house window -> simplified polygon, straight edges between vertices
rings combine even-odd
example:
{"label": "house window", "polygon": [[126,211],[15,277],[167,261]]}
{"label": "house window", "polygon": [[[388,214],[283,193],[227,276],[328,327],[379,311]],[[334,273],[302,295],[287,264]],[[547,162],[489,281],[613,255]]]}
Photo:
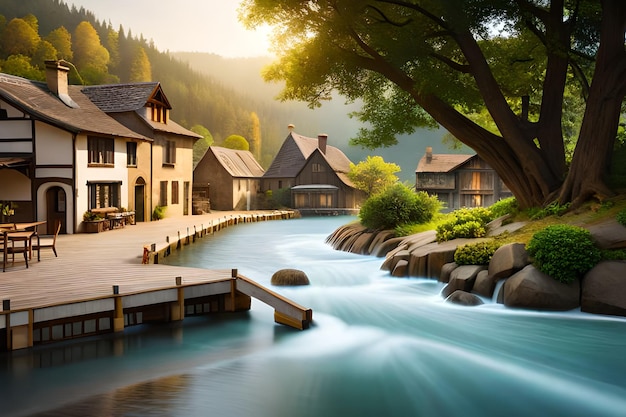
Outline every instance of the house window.
{"label": "house window", "polygon": [[324,172],[324,166],[321,164],[317,163],[313,163],[312,166],[312,172],[317,173]]}
{"label": "house window", "polygon": [[160,181],[160,185],[159,204],[161,206],[167,206],[168,204],[168,194],[167,196],[168,182],[166,181]]}
{"label": "house window", "polygon": [[163,163],[165,165],[174,165],[176,162],[176,142],[172,140],[168,140],[165,144],[164,150]]}
{"label": "house window", "polygon": [[332,198],[332,194],[320,194],[319,197],[319,207],[322,208],[332,208],[333,206]]}
{"label": "house window", "polygon": [[179,182],[177,181],[172,181],[172,204],[179,204]]}
{"label": "house window", "polygon": [[93,165],[114,166],[114,139],[108,138],[96,137],[88,136],[88,164]]}
{"label": "house window", "polygon": [[89,202],[89,209],[112,207],[121,207],[121,202],[120,197],[121,181],[116,182],[87,182]]}
{"label": "house window", "polygon": [[137,167],[137,143],[135,142],[127,142],[127,166]]}

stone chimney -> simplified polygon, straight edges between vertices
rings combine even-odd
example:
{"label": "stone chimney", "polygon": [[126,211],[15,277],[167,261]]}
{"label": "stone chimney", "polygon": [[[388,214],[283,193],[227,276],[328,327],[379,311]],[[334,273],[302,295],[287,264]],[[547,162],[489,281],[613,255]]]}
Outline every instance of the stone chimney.
{"label": "stone chimney", "polygon": [[327,146],[328,135],[323,133],[318,135],[318,147],[323,154],[326,154],[326,150]]}
{"label": "stone chimney", "polygon": [[45,67],[46,81],[49,90],[68,106],[74,108],[80,107],[73,101],[69,95],[68,82],[68,75],[70,68],[66,66],[62,65],[62,61],[52,60],[45,60]]}
{"label": "stone chimney", "polygon": [[426,147],[426,155],[425,153],[426,159],[426,163],[429,164],[432,162],[432,148],[433,147],[430,146]]}

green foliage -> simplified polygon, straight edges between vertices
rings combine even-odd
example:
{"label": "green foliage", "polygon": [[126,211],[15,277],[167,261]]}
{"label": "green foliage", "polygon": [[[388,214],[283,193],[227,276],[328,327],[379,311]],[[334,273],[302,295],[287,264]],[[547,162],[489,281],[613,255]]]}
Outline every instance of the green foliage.
{"label": "green foliage", "polygon": [[203,126],[198,124],[191,127],[190,130],[202,136],[202,138],[197,140],[193,146],[193,163],[194,169],[203,157],[208,149],[213,143],[213,138],[211,134],[207,128]]}
{"label": "green foliage", "polygon": [[154,209],[152,215],[152,219],[155,220],[160,220],[164,218],[165,218],[165,214],[167,207],[168,206],[164,206],[156,205]]}
{"label": "green foliage", "polygon": [[400,168],[397,164],[391,163],[386,163],[381,156],[367,156],[366,160],[362,161],[357,164],[350,163],[350,169],[348,173],[349,178],[357,189],[364,191],[368,197],[380,192],[399,180],[395,173],[400,172]]}
{"label": "green foliage", "polygon": [[487,223],[494,219],[493,215],[489,208],[477,207],[475,208],[461,208],[449,214],[447,219],[437,226],[437,241],[442,242],[457,238],[475,238],[484,237],[487,232]]}
{"label": "green foliage", "polygon": [[359,213],[361,223],[365,226],[371,229],[393,229],[400,225],[415,223],[425,223],[430,221],[436,213],[440,210],[441,204],[435,196],[430,196],[424,192],[420,192],[416,193],[406,186],[400,183],[396,183],[377,194],[367,199],[363,204]]}
{"label": "green foliage", "polygon": [[231,149],[249,151],[249,144],[245,138],[239,135],[230,135],[224,140],[223,147]]}
{"label": "green foliage", "polygon": [[103,217],[98,213],[93,212],[89,211],[86,211],[83,215],[83,221],[98,221],[103,219]]}
{"label": "green foliage", "polygon": [[2,36],[0,39],[0,49],[2,53],[2,57],[7,57],[11,55],[20,55],[18,54],[29,56],[34,52],[39,42],[39,36],[36,30],[23,19],[19,18],[13,18],[6,26],[3,31]]}
{"label": "green foliage", "polygon": [[562,205],[556,201],[543,208],[536,207],[525,210],[531,220],[539,220],[552,215],[560,216],[564,214],[569,208],[571,204],[567,203]]}
{"label": "green foliage", "polygon": [[459,265],[488,265],[491,259],[496,250],[500,247],[499,243],[493,240],[480,242],[463,245],[457,248],[454,255],[454,261]]}
{"label": "green foliage", "polygon": [[626,208],[624,209],[623,209],[617,213],[616,219],[621,225],[626,227]]}
{"label": "green foliage", "polygon": [[507,214],[515,215],[519,209],[517,201],[514,196],[508,198],[502,199],[498,201],[489,207],[489,211],[490,210],[494,219],[503,216]]}
{"label": "green foliage", "polygon": [[150,62],[144,48],[140,46],[136,48],[135,56],[132,62],[130,70],[130,82],[145,82],[152,81],[152,71]]}
{"label": "green foliage", "polygon": [[596,265],[601,260],[601,252],[594,244],[590,231],[580,227],[562,224],[548,226],[534,234],[526,248],[533,260],[533,264],[542,272],[563,283],[570,283]]}
{"label": "green foliage", "polygon": [[601,250],[601,258],[602,260],[611,261],[619,261],[626,260],[626,249],[616,249],[614,250],[605,249]]}
{"label": "green foliage", "polygon": [[424,223],[412,223],[399,225],[394,228],[395,236],[407,236],[431,230],[435,230],[437,225],[437,220],[440,215],[436,214],[431,221]]}

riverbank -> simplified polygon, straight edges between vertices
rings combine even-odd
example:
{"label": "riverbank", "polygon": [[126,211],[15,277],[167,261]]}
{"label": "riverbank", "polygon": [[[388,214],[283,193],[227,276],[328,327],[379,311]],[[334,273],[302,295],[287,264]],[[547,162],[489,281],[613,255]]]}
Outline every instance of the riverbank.
{"label": "riverbank", "polygon": [[[529,235],[528,230],[538,230],[543,222],[522,221],[504,224],[502,217],[489,224],[487,237],[476,239],[455,239],[437,243],[436,232],[432,230],[404,237],[394,237],[393,230],[371,231],[356,222],[338,228],[326,240],[336,249],[359,254],[385,257],[380,269],[388,272],[393,277],[417,277],[433,279],[446,284],[441,294],[447,301],[468,306],[481,305],[484,299],[493,300],[508,307],[553,311],[565,311],[580,308],[583,312],[608,315],[626,316],[626,260],[603,260],[584,275],[567,284],[559,282],[536,269],[524,247]],[[584,221],[587,214],[555,219],[548,221],[581,225],[589,230],[597,246],[602,249],[622,249],[626,247],[626,228],[617,222],[614,215],[596,217],[593,221]],[[454,261],[457,248],[467,245],[502,237],[506,239],[487,265],[457,265]]]}

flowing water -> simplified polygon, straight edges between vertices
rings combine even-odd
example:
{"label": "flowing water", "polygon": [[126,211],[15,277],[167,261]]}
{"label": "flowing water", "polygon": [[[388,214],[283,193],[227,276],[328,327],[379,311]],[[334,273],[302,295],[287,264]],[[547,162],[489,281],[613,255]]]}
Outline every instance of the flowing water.
{"label": "flowing water", "polygon": [[2,356],[5,367],[0,370],[0,416],[248,416],[261,417],[408,416],[626,416],[626,320],[617,317],[590,315],[578,312],[552,313],[506,309],[489,301],[480,307],[460,307],[444,303],[439,294],[443,285],[432,280],[393,278],[379,269],[383,259],[335,251],[323,242],[334,229],[354,219],[349,217],[327,217],[253,223],[227,228],[166,259],[167,263],[215,269],[236,268],[243,274],[269,287],[271,274],[281,268],[303,269],[312,283],[308,287],[272,288],[314,311],[314,324],[310,330],[298,331],[273,323],[273,310],[255,299],[250,312],[186,319],[183,323],[127,328],[123,335],[61,344]]}

